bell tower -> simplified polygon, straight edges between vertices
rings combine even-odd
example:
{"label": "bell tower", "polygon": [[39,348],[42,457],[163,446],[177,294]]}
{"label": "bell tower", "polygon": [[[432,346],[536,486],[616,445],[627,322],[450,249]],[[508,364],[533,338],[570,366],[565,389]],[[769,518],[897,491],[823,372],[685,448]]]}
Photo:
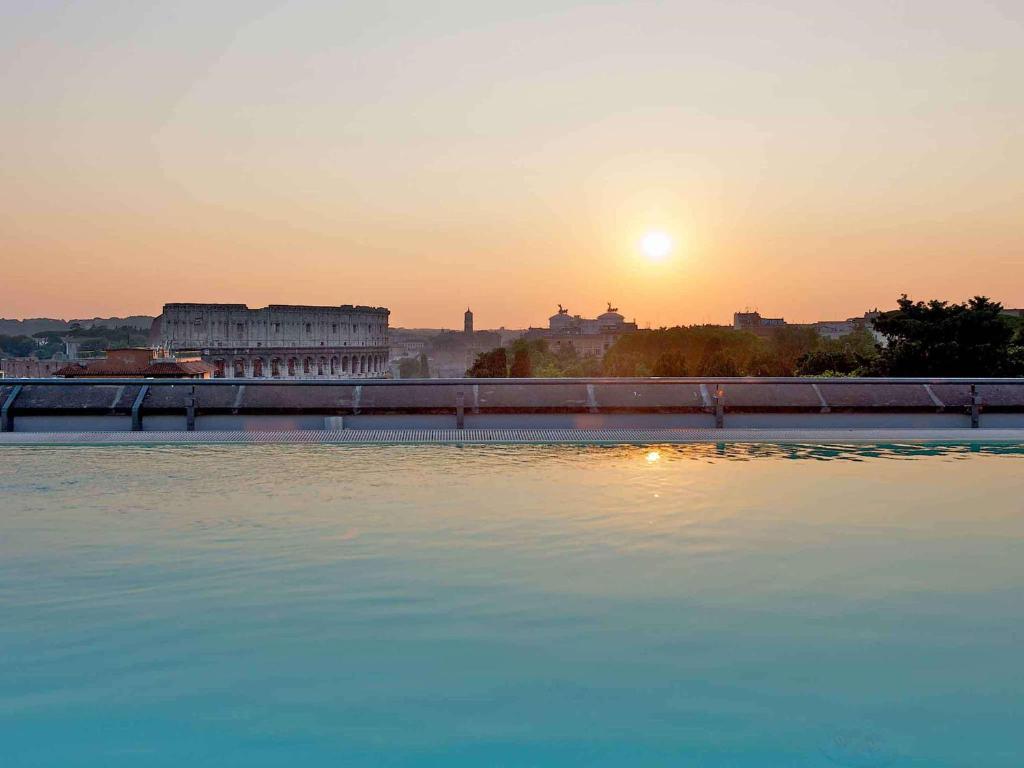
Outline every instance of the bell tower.
{"label": "bell tower", "polygon": [[473,313],[468,307],[464,315],[464,333],[467,335],[473,335]]}

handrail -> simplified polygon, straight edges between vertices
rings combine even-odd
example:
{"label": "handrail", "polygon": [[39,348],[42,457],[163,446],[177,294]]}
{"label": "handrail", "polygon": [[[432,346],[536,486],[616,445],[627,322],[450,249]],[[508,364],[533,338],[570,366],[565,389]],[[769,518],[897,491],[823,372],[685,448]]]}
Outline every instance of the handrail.
{"label": "handrail", "polygon": [[473,385],[489,384],[512,385],[617,384],[651,384],[655,385],[708,384],[778,385],[783,384],[852,385],[862,384],[915,385],[929,384],[952,385],[986,384],[991,385],[1024,385],[1024,377],[775,377],[595,377],[551,378],[468,378],[426,379],[327,379],[222,378],[200,379],[122,378],[11,378],[2,380],[3,385],[84,386],[106,385],[193,386],[400,386]]}

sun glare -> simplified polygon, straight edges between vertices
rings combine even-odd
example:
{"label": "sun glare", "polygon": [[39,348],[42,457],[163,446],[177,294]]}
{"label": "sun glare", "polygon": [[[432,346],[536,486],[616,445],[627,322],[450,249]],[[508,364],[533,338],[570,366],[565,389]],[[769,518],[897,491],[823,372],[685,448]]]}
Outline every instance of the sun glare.
{"label": "sun glare", "polygon": [[650,261],[660,261],[667,257],[671,251],[673,246],[673,242],[670,236],[666,233],[662,231],[650,231],[643,236],[640,246],[643,253]]}

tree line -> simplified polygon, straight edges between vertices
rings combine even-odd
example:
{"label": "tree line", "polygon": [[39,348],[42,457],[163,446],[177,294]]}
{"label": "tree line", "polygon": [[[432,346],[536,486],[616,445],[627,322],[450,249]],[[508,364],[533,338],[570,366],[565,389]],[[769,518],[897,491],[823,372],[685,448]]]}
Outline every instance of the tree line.
{"label": "tree line", "polygon": [[897,301],[897,308],[879,315],[863,327],[838,339],[823,338],[811,327],[779,326],[763,336],[722,326],[684,326],[635,332],[621,336],[603,357],[579,357],[571,347],[553,351],[544,340],[520,340],[478,355],[467,377],[688,376],[728,377],[733,376],[1024,376],[1024,319],[1004,313],[1002,305],[980,295],[960,304],[937,300],[913,301],[905,295]]}
{"label": "tree line", "polygon": [[79,349],[84,352],[94,352],[116,347],[133,346],[146,346],[148,342],[148,332],[126,325],[114,328],[101,326],[84,327],[74,323],[69,330],[51,330],[38,332],[31,335],[0,335],[0,356],[13,357],[34,357],[38,359],[49,359],[64,350],[63,338],[71,338],[79,342]]}

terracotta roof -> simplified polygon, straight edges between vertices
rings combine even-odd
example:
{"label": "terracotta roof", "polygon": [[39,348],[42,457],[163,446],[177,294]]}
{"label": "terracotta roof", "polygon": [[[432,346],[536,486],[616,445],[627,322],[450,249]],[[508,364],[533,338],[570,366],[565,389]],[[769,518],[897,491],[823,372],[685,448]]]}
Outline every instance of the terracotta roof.
{"label": "terracotta roof", "polygon": [[73,363],[57,370],[54,375],[60,377],[156,377],[181,378],[200,377],[214,372],[213,365],[199,361],[154,361],[144,365],[130,364],[103,359],[82,363]]}

